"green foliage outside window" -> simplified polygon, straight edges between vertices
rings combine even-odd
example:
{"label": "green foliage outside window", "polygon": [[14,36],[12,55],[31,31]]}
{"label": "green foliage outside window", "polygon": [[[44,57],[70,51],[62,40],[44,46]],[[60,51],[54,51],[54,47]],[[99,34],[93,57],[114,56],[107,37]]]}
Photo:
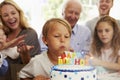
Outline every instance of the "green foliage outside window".
{"label": "green foliage outside window", "polygon": [[51,18],[56,17],[60,17],[60,13],[61,14],[59,10],[60,10],[60,7],[64,0],[48,0],[48,2],[45,6],[44,5],[42,9],[44,13],[44,16],[45,20]]}
{"label": "green foliage outside window", "polygon": [[[45,20],[49,19],[50,18],[56,17],[60,17],[62,13],[61,14],[60,9],[62,12],[61,8],[62,10],[61,6],[64,2],[66,0],[47,0],[47,4],[44,5],[42,9],[42,12],[44,12],[44,16]],[[92,9],[93,5],[96,5],[96,2],[99,0],[80,0],[80,1],[82,5],[83,9],[82,11],[83,11],[80,16],[80,21],[85,21],[87,18],[89,14],[88,11]]]}

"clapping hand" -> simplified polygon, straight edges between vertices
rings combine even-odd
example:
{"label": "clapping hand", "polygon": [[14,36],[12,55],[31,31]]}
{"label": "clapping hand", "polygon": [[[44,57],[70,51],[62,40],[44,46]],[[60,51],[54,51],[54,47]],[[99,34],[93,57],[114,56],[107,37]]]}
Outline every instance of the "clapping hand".
{"label": "clapping hand", "polygon": [[101,62],[102,61],[92,55],[93,54],[89,53],[86,55],[85,56],[86,61],[88,61],[89,65],[98,66],[99,66]]}
{"label": "clapping hand", "polygon": [[30,56],[29,51],[33,48],[35,47],[33,46],[26,45],[24,42],[22,42],[17,46],[17,50],[20,54],[20,58],[21,57],[23,63],[26,64],[30,61]]}
{"label": "clapping hand", "polygon": [[25,35],[21,35],[23,36],[20,36],[10,41],[7,41],[7,42],[1,39],[0,40],[0,50],[1,50],[11,47],[17,46],[20,42],[24,42],[24,39]]}

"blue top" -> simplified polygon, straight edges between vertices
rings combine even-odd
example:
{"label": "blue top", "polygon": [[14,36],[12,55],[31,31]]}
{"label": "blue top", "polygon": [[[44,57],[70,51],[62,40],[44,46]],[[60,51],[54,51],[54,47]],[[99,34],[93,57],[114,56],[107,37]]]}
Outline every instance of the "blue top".
{"label": "blue top", "polygon": [[0,68],[0,76],[4,75],[7,71],[8,69],[8,64],[6,60],[4,59],[2,64]]}
{"label": "blue top", "polygon": [[87,66],[73,65],[56,65],[52,67],[52,71],[56,71],[65,72],[82,72],[85,71],[83,72],[91,71],[95,70],[95,67],[91,66]]}
{"label": "blue top", "polygon": [[[73,49],[75,52],[88,51],[89,49],[90,44],[91,40],[91,33],[89,29],[88,28],[88,27],[82,25],[76,24],[72,30],[71,39],[70,44]],[[39,40],[41,48],[41,52],[45,51],[46,49],[47,51],[47,46],[43,43],[42,39],[42,35],[41,35]]]}
{"label": "blue top", "polygon": [[89,49],[90,44],[91,40],[91,33],[89,29],[85,26],[77,24],[76,24],[72,30],[71,41],[70,43],[72,48],[73,48],[75,52],[88,51]]}

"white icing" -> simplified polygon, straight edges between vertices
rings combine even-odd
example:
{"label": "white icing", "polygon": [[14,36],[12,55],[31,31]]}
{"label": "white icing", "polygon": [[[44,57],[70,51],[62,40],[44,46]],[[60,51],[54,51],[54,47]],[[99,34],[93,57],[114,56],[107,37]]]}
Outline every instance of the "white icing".
{"label": "white icing", "polygon": [[87,66],[75,65],[59,65],[54,67],[57,69],[62,70],[90,70],[95,68],[91,66]]}
{"label": "white icing", "polygon": [[87,66],[73,65],[57,65],[59,66],[54,66],[53,70],[51,72],[51,80],[97,80],[96,71],[96,69],[95,68],[91,66]]}

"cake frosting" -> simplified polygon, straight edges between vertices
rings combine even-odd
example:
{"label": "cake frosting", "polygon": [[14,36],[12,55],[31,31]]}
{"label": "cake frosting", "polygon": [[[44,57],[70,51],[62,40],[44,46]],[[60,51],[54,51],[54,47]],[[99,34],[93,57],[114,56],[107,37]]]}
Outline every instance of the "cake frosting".
{"label": "cake frosting", "polygon": [[73,65],[55,65],[57,66],[53,66],[51,72],[51,80],[97,80],[96,71],[96,69],[95,68],[91,66],[87,66]]}

